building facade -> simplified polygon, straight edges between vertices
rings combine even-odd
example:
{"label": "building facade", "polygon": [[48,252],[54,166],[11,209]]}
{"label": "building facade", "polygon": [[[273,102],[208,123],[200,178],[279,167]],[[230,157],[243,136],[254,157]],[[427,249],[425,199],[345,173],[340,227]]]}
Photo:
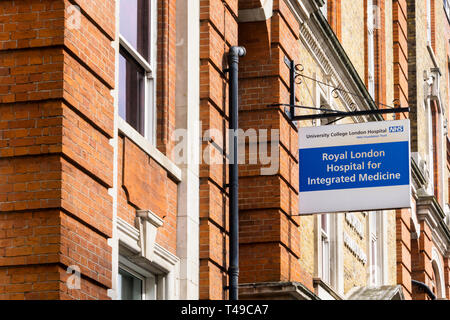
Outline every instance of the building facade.
{"label": "building facade", "polygon": [[[232,46],[244,46],[247,54],[239,60],[239,127],[241,131],[239,173],[239,294],[241,299],[450,299],[450,219],[449,196],[450,141],[448,137],[450,6],[446,0],[366,0],[358,2],[343,0],[5,0],[0,2],[0,299],[228,299],[229,237],[229,77],[227,56]],[[337,213],[299,217],[298,127],[403,119],[411,121],[412,209]],[[289,103],[295,89],[294,104],[346,112],[410,106],[411,113],[292,122],[284,105]],[[292,85],[289,72],[293,65],[298,75]],[[320,111],[296,109],[297,115]]]}

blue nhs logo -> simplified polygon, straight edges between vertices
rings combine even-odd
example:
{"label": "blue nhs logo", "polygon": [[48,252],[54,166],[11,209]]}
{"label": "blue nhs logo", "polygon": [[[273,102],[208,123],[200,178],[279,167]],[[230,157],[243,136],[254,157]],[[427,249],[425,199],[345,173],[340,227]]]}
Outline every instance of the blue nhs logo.
{"label": "blue nhs logo", "polygon": [[403,132],[404,130],[404,126],[391,126],[390,128],[389,126],[389,131],[390,133]]}

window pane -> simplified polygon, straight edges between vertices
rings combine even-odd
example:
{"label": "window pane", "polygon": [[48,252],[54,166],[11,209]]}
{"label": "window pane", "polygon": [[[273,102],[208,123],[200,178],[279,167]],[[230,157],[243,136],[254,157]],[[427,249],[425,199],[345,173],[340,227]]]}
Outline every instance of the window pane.
{"label": "window pane", "polygon": [[124,270],[119,268],[119,276],[118,283],[120,290],[118,299],[122,300],[142,300],[143,285],[143,281]]}
{"label": "window pane", "polygon": [[326,283],[330,283],[330,250],[329,243],[326,239],[322,239],[322,280],[326,282]]}
{"label": "window pane", "polygon": [[326,214],[322,214],[321,217],[321,227],[324,233],[325,232],[328,236],[328,215]]}
{"label": "window pane", "polygon": [[121,49],[119,61],[119,115],[141,134],[144,135],[144,104],[145,76],[145,72],[133,58]]}
{"label": "window pane", "polygon": [[148,61],[150,60],[149,48],[150,40],[150,25],[149,20],[150,15],[149,0],[120,0],[120,34]]}
{"label": "window pane", "polygon": [[370,212],[369,215],[369,220],[371,233],[376,236],[377,236],[377,226],[378,228],[377,221],[377,212]]}
{"label": "window pane", "polygon": [[373,240],[371,242],[371,262],[372,274],[371,276],[372,280],[372,284],[375,285],[378,283],[378,275],[377,270],[378,266],[377,257],[377,241]]}

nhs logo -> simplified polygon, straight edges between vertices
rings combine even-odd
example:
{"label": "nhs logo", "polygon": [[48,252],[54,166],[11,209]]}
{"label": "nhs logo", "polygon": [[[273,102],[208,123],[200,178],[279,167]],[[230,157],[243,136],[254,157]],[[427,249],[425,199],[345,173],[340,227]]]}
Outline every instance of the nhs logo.
{"label": "nhs logo", "polygon": [[404,130],[404,126],[392,126],[390,127],[389,128],[389,132],[392,133],[403,132]]}

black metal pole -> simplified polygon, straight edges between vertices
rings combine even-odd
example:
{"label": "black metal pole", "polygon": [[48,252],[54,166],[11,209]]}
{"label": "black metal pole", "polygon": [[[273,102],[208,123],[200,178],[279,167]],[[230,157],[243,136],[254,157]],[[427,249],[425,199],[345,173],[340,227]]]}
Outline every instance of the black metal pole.
{"label": "black metal pole", "polygon": [[436,297],[432,291],[429,286],[422,282],[412,279],[412,284],[417,286],[423,289],[427,294],[430,298],[432,300],[436,300]]}
{"label": "black metal pole", "polygon": [[245,56],[246,52],[244,47],[232,46],[228,54],[229,72],[229,108],[230,120],[229,124],[230,132],[230,152],[233,152],[230,156],[229,173],[229,219],[230,223],[229,246],[230,244],[229,268],[228,272],[229,276],[229,300],[238,300],[239,257],[239,223],[238,200],[238,136],[237,132],[238,126],[238,111],[239,107],[238,96],[238,71],[239,57]]}

